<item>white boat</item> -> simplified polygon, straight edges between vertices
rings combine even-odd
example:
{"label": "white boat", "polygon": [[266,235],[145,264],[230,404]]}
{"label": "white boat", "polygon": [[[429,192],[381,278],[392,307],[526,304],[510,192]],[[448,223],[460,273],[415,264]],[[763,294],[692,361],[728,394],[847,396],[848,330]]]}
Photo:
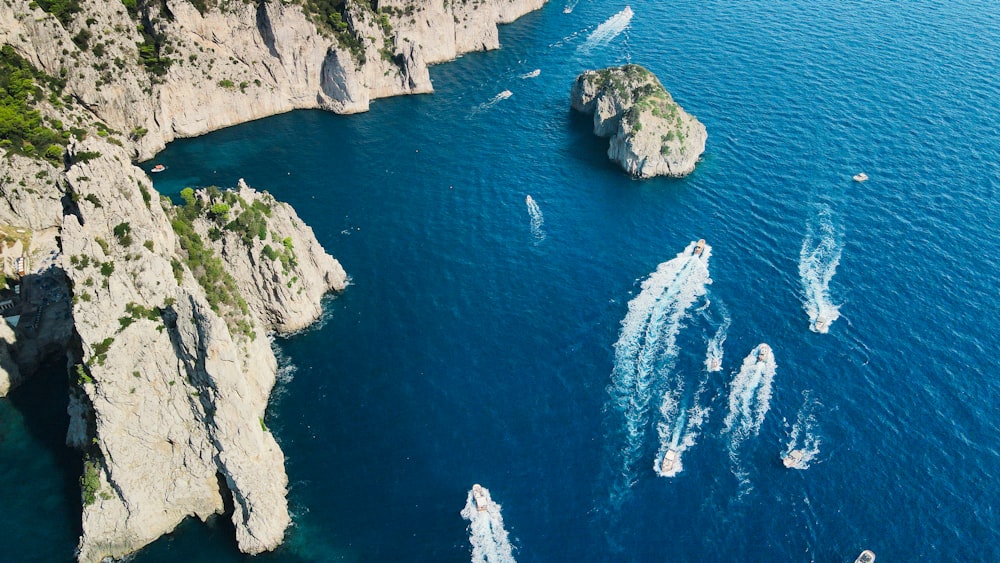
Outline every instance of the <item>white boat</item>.
{"label": "white boat", "polygon": [[787,468],[801,468],[804,455],[803,451],[799,449],[794,449],[788,453],[785,457],[782,458],[783,465]]}
{"label": "white boat", "polygon": [[151,170],[151,172],[156,173],[164,171],[167,167],[161,164],[156,164]]}
{"label": "white boat", "polygon": [[490,500],[485,491],[479,484],[474,484],[472,490],[473,497],[478,511],[483,512],[487,511],[490,503]]}
{"label": "white boat", "polygon": [[704,251],[707,242],[703,239],[699,239],[697,242],[695,247],[692,253],[692,255],[696,257],[701,256]]}
{"label": "white boat", "polygon": [[708,372],[714,372],[722,370],[722,364],[720,359],[715,357],[710,357],[706,363]]}
{"label": "white boat", "polygon": [[856,558],[855,563],[873,563],[876,557],[874,553],[870,550],[866,550],[862,551],[860,555]]}
{"label": "white boat", "polygon": [[853,180],[857,182],[863,182],[869,179],[868,175],[866,173],[862,172],[853,176]]}
{"label": "white boat", "polygon": [[757,358],[757,362],[760,363],[767,362],[771,355],[771,349],[768,344],[763,343],[759,346]]}
{"label": "white boat", "polygon": [[820,317],[814,323],[814,327],[816,331],[821,331],[827,328],[829,323],[827,319]]}
{"label": "white boat", "polygon": [[660,465],[660,476],[670,476],[678,461],[678,452],[672,448],[667,450],[664,455]]}

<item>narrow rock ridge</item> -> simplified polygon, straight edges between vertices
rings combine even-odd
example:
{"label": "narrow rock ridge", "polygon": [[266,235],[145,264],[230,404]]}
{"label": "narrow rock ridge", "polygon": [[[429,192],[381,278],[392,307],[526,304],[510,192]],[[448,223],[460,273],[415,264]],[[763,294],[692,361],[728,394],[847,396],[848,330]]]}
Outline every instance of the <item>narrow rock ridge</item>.
{"label": "narrow rock ridge", "polygon": [[571,104],[574,110],[594,115],[594,134],[603,137],[611,137],[608,156],[630,174],[639,178],[658,176],[682,177],[691,173],[705,148],[707,133],[705,126],[678,105],[654,75],[643,67],[632,64],[582,73],[576,80],[571,90]]}
{"label": "narrow rock ridge", "polygon": [[[319,298],[331,289],[344,289],[347,275],[288,206],[242,185],[229,196],[237,202],[230,210],[234,217],[257,202],[261,210],[253,237],[243,242],[240,223],[233,219],[226,232],[210,244],[208,231],[225,222],[209,218],[209,206],[185,217],[166,200],[151,200],[152,186],[141,170],[130,165],[124,150],[86,142],[76,150],[103,149],[102,156],[71,167],[65,177],[76,209],[64,217],[62,228],[63,267],[74,288],[73,314],[83,353],[71,370],[82,392],[74,395],[69,442],[87,451],[86,471],[95,485],[84,492],[83,535],[78,549],[81,562],[123,556],[161,536],[191,514],[203,519],[223,510],[223,494],[232,496],[238,545],[243,552],[258,553],[278,546],[290,521],[285,496],[287,482],[281,450],[264,424],[265,411],[278,366],[265,333],[304,327],[319,316]],[[282,270],[282,260],[263,257],[261,235],[294,259]],[[232,279],[239,290],[226,294],[227,279]],[[210,197],[200,192],[193,201],[204,202]],[[222,281],[212,281],[212,271],[222,275]],[[256,293],[244,289],[259,283]]]}

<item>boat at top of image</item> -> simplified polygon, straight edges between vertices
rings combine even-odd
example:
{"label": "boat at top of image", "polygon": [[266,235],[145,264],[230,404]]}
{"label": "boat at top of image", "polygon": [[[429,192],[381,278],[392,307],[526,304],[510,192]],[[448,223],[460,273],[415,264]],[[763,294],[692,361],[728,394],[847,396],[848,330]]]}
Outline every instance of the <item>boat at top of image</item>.
{"label": "boat at top of image", "polygon": [[828,320],[820,316],[814,323],[814,327],[816,331],[821,331],[827,328],[829,324]]}
{"label": "boat at top of image", "polygon": [[853,176],[853,180],[857,182],[863,182],[869,179],[868,175],[863,172],[861,172]]}
{"label": "boat at top of image", "polygon": [[758,349],[757,362],[760,363],[767,362],[771,355],[771,349],[769,345],[763,342]]}
{"label": "boat at top of image", "polygon": [[876,557],[874,553],[870,550],[866,550],[862,551],[860,555],[856,558],[855,563],[873,563]]}
{"label": "boat at top of image", "polygon": [[708,372],[720,371],[722,368],[722,363],[720,359],[715,357],[710,357],[706,363]]}
{"label": "boat at top of image", "polygon": [[474,484],[472,490],[473,497],[478,511],[483,512],[487,511],[490,503],[490,501],[484,489],[478,484]]}
{"label": "boat at top of image", "polygon": [[698,257],[702,255],[704,251],[706,244],[705,239],[699,239],[696,244],[695,248],[693,249],[692,256]]}
{"label": "boat at top of image", "polygon": [[166,170],[166,166],[165,166],[161,164],[156,164],[151,170],[151,172],[156,173]]}
{"label": "boat at top of image", "polygon": [[785,457],[782,458],[783,465],[787,468],[801,468],[804,456],[804,452],[800,449],[794,449],[788,453]]}
{"label": "boat at top of image", "polygon": [[678,451],[670,447],[665,453],[660,465],[659,472],[661,476],[670,476],[675,468],[678,460]]}

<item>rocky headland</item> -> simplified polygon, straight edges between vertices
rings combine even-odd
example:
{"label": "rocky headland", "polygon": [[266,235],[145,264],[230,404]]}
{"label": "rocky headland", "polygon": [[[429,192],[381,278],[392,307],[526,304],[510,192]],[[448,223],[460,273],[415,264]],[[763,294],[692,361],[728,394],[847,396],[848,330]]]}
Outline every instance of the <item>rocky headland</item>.
{"label": "rocky headland", "polygon": [[577,77],[571,91],[571,106],[577,111],[593,115],[594,133],[602,137],[610,137],[608,156],[630,174],[639,178],[658,176],[682,177],[691,173],[704,150],[707,137],[705,126],[681,108],[652,73],[641,66],[630,64],[625,66],[586,72]]}
{"label": "rocky headland", "polygon": [[289,522],[283,452],[265,425],[265,412],[278,367],[268,335],[299,330],[318,318],[324,293],[345,289],[347,275],[290,207],[246,185],[183,191],[179,206],[160,196],[135,161],[150,157],[172,140],[299,108],[320,108],[341,113],[364,111],[379,97],[432,91],[427,65],[500,45],[496,26],[544,5],[544,0],[481,0],[474,2],[355,1],[219,2],[212,0],[7,0],[0,4],[0,73],[9,78],[0,91],[0,303],[0,397],[12,391],[47,358],[65,357],[71,382],[67,442],[84,452],[82,532],[77,557],[84,562],[123,557],[170,531],[186,517],[229,513],[241,551],[257,554],[280,545]]}

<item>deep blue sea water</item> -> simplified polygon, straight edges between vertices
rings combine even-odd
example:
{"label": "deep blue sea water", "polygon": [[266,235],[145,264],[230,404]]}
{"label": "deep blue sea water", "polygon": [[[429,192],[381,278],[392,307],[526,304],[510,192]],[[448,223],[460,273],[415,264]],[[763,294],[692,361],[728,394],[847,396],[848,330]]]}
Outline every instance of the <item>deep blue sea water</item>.
{"label": "deep blue sea water", "polygon": [[[173,195],[186,186],[232,186],[241,178],[291,204],[351,276],[351,287],[327,304],[323,323],[301,334],[275,340],[285,368],[267,421],[286,453],[294,522],[283,547],[259,561],[468,561],[468,525],[459,515],[472,483],[482,483],[501,507],[519,561],[850,561],[865,547],[884,561],[1000,561],[997,319],[1000,314],[1000,6],[989,0],[633,2],[630,26],[597,45],[586,40],[625,3],[581,1],[569,15],[558,1],[501,29],[502,49],[433,67],[434,95],[377,100],[368,113],[343,117],[316,111],[294,112],[174,143],[155,159],[170,168],[154,177],[158,190]],[[652,69],[681,105],[704,122],[710,135],[703,161],[688,179],[631,180],[605,158],[607,142],[590,134],[590,119],[568,110],[568,89],[579,71],[628,61]],[[80,462],[59,449],[51,421],[14,402],[0,402],[7,475],[0,490],[8,522],[20,522],[22,560],[68,560],[79,529],[73,480]],[[611,397],[622,322],[648,276],[699,237],[711,244],[710,286],[676,325],[675,348],[656,355],[649,411],[623,410]],[[771,344],[777,365],[766,415],[757,431],[738,444],[725,429],[729,392],[742,360],[760,341]],[[706,416],[675,478],[654,475],[660,395],[671,390],[689,402],[698,386]],[[840,314],[825,335],[810,331],[799,264],[806,234],[825,232],[840,256],[827,292]],[[136,555],[136,561],[241,561],[226,522],[190,523]],[[817,454],[804,472],[782,468],[780,458],[795,431],[819,442]],[[705,346],[726,314],[731,319],[721,373],[704,373]],[[533,231],[526,195],[544,215]],[[639,417],[638,432],[626,437],[627,411]],[[626,463],[628,443],[639,444],[634,463]],[[863,170],[871,180],[851,182]]]}

